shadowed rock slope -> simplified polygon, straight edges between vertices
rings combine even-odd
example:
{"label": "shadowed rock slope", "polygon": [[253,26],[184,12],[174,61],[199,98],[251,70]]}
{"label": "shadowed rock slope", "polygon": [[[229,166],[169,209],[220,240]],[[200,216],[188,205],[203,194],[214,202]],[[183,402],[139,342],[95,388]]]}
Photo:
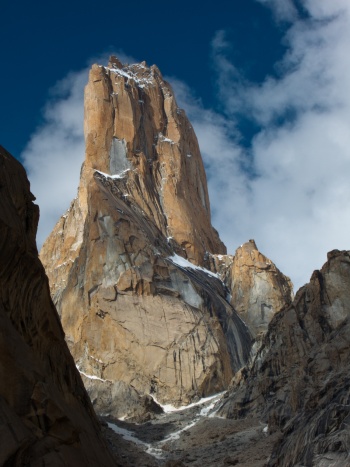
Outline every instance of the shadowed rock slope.
{"label": "shadowed rock slope", "polygon": [[110,466],[115,465],[101,437],[99,425],[86,392],[64,339],[64,335],[57,313],[51,300],[47,278],[38,257],[35,240],[39,211],[29,190],[29,184],[23,167],[7,152],[0,145],[0,466]]}
{"label": "shadowed rock slope", "polygon": [[314,272],[309,283],[299,290],[292,305],[279,313],[271,322],[267,333],[251,367],[241,372],[241,380],[237,381],[230,397],[221,410],[221,414],[231,418],[259,416],[268,423],[269,433],[279,430],[283,431],[282,441],[276,445],[269,462],[269,466],[341,466],[350,465],[350,380],[349,363],[350,341],[350,252],[334,250],[328,254],[328,260],[321,270]]}
{"label": "shadowed rock slope", "polygon": [[229,291],[217,271],[210,271],[212,254],[225,255],[226,251],[210,221],[210,210],[205,173],[195,134],[183,110],[178,108],[170,85],[165,82],[156,66],[147,67],[145,63],[124,66],[113,56],[107,67],[93,65],[85,92],[85,122],[86,154],[77,197],[66,214],[60,220],[42,248],[41,257],[49,277],[52,296],[60,314],[67,341],[98,411],[119,416],[130,415],[133,409],[125,404],[125,395],[151,394],[161,401],[181,405],[194,399],[226,388],[236,371],[245,364],[250,354],[252,334],[228,301]]}

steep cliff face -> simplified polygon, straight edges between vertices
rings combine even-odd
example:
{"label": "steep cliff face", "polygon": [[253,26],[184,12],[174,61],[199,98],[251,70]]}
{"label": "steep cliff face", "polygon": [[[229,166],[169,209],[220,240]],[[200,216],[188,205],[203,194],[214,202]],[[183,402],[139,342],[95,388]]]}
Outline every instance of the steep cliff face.
{"label": "steep cliff face", "polygon": [[248,326],[253,336],[256,337],[260,336],[266,332],[269,324],[274,315],[287,305],[291,304],[293,295],[293,286],[289,278],[282,274],[273,262],[264,255],[258,250],[254,240],[249,240],[237,249],[234,256],[230,255],[211,255],[211,270],[219,273],[225,284],[230,292],[230,302],[241,318]]}
{"label": "steep cliff face", "polygon": [[144,63],[123,67],[114,56],[107,67],[95,65],[91,69],[88,83],[85,90],[85,115],[84,126],[86,141],[86,155],[79,186],[79,195],[72,203],[71,208],[56,226],[41,252],[42,259],[49,271],[51,290],[54,297],[64,286],[72,264],[79,254],[83,239],[83,232],[88,209],[88,203],[96,189],[93,177],[97,170],[112,176],[121,183],[119,195],[132,198],[142,214],[148,217],[173,247],[192,262],[203,265],[206,252],[227,253],[210,221],[210,206],[207,189],[206,177],[195,133],[183,110],[178,108],[170,85],[164,81],[156,65],[149,68]]}
{"label": "steep cliff face", "polygon": [[267,334],[251,368],[242,372],[242,376],[221,411],[226,416],[236,418],[258,415],[267,422],[270,433],[280,428],[283,433],[282,441],[276,445],[269,466],[314,465],[349,465],[350,380],[349,365],[350,337],[350,295],[349,291],[350,279],[350,252],[335,250],[328,254],[328,260],[321,270],[313,273],[309,284],[299,290],[292,305],[278,314],[271,322]]}
{"label": "steep cliff face", "polygon": [[178,108],[170,85],[164,81],[157,66],[148,67],[143,63],[124,67],[114,56],[106,68],[95,64],[90,71],[89,81],[85,90],[85,119],[84,126],[86,141],[85,176],[80,184],[85,187],[91,176],[91,169],[95,169],[107,174],[118,176],[122,174],[127,180],[127,190],[124,194],[133,198],[140,208],[151,219],[164,236],[174,240],[181,248],[189,260],[202,265],[206,251],[226,254],[226,249],[211,225],[210,216],[210,207],[205,173],[195,133],[183,110]]}
{"label": "steep cliff face", "polygon": [[29,465],[73,466],[110,466],[115,465],[100,435],[100,429],[88,397],[64,339],[64,335],[57,313],[51,300],[47,278],[38,257],[35,240],[39,211],[29,190],[29,184],[23,167],[0,146],[0,361],[0,465],[9,466]]}
{"label": "steep cliff face", "polygon": [[122,382],[142,393],[152,393],[160,400],[180,404],[188,402],[193,398],[226,388],[234,373],[247,361],[251,345],[251,334],[226,299],[227,291],[219,277],[200,266],[207,263],[208,252],[225,254],[226,250],[210,222],[210,211],[205,174],[195,134],[183,111],[177,107],[172,91],[155,66],[149,68],[144,64],[124,67],[113,57],[107,68],[93,65],[85,95],[85,117],[86,157],[81,177],[78,196],[72,203],[70,210],[62,217],[43,246],[41,257],[50,280],[52,296],[58,308],[68,343],[78,366],[99,404],[104,401],[101,411],[111,411],[117,416],[126,415],[113,402]]}

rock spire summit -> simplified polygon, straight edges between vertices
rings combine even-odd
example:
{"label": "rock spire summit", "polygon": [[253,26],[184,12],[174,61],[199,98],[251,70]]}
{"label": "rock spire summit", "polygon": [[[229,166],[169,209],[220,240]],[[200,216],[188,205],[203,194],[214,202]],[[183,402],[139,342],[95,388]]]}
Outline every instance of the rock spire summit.
{"label": "rock spire summit", "polygon": [[147,67],[146,63],[123,66],[116,57],[111,57],[107,67],[93,65],[85,91],[85,121],[84,126],[86,142],[85,170],[95,169],[116,178],[124,179],[124,195],[133,197],[147,216],[151,217],[162,233],[176,242],[189,260],[198,264],[203,264],[205,252],[226,254],[226,249],[211,225],[210,206],[205,173],[196,135],[184,111],[178,107],[171,86],[164,80],[157,66]]}

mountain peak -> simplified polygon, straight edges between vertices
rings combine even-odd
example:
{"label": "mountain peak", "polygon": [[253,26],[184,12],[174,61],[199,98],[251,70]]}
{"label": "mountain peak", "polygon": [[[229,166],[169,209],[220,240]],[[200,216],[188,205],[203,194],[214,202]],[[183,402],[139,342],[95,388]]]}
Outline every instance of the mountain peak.
{"label": "mountain peak", "polygon": [[171,86],[164,79],[156,66],[147,67],[146,62],[123,66],[116,57],[111,57],[108,67],[94,65],[90,71],[89,80],[85,90],[85,127],[86,149],[84,187],[92,175],[91,169],[96,170],[120,180],[120,184],[125,194],[134,198],[146,214],[152,218],[166,237],[170,237],[179,245],[187,259],[197,264],[203,264],[206,252],[217,253],[226,253],[225,248],[211,224],[210,206],[205,172],[196,135],[184,111],[178,108]]}
{"label": "mountain peak", "polygon": [[[99,394],[97,410],[122,415],[123,404],[119,404],[115,395],[122,398],[132,390],[153,394],[161,401],[180,405],[198,397],[223,390],[229,383],[233,375],[248,359],[252,343],[252,333],[236,312],[237,305],[243,301],[238,290],[236,303],[230,302],[229,291],[220,274],[209,270],[215,253],[221,263],[230,263],[230,258],[224,258],[226,250],[211,222],[206,176],[195,132],[184,111],[178,108],[171,86],[163,79],[157,67],[147,67],[145,63],[122,66],[119,61],[112,59],[109,67],[93,65],[85,91],[85,118],[86,156],[77,198],[66,215],[59,222],[43,247],[41,256],[51,283],[51,293],[58,308],[72,353],[83,375],[90,375],[86,382],[91,394]],[[258,269],[259,252],[253,251],[251,260]],[[285,300],[278,291],[268,299]],[[257,302],[255,291],[262,288],[253,288],[251,300]],[[261,315],[261,306],[248,312]],[[248,270],[249,284],[255,282]],[[256,249],[255,243],[249,243],[251,249]],[[273,305],[268,302],[266,306],[272,310]],[[265,312],[264,323],[269,319]]]}

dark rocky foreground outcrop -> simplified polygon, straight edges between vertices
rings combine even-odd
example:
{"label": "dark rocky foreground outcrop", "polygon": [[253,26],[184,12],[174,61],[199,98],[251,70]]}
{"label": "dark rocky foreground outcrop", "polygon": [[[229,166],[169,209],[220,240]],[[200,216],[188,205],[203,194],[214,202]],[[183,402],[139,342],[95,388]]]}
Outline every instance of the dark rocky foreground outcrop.
{"label": "dark rocky foreground outcrop", "polygon": [[240,381],[238,377],[230,396],[220,411],[223,416],[236,419],[248,418],[257,416],[268,424],[269,434],[282,429],[282,439],[276,444],[269,461],[269,466],[350,466],[350,367],[349,363],[350,347],[350,252],[334,250],[328,254],[328,260],[320,271],[314,271],[309,283],[299,290],[292,305],[276,315],[271,322],[267,333],[251,367],[242,371]]}
{"label": "dark rocky foreground outcrop", "polygon": [[34,198],[29,189],[29,185],[23,166],[0,146],[0,466],[109,466],[116,465],[102,438],[99,424],[78,372],[64,340],[64,334],[55,308],[51,300],[47,277],[38,257],[35,238],[39,214],[38,208],[33,202]]}

